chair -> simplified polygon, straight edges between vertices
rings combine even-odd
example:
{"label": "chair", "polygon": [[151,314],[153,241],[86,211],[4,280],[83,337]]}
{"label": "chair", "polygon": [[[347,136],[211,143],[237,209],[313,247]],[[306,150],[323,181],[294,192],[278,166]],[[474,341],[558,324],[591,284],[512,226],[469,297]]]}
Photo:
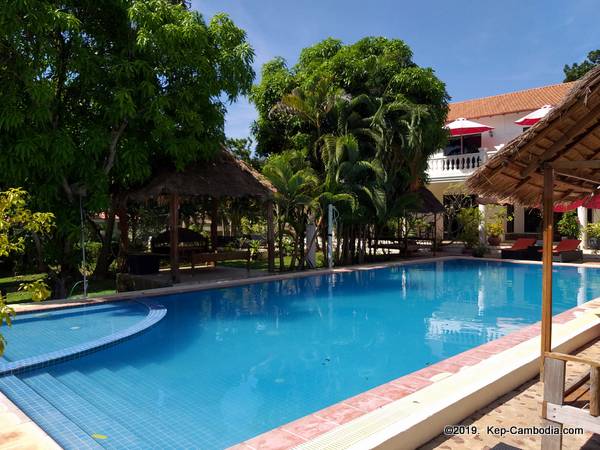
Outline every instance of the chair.
{"label": "chair", "polygon": [[529,257],[530,249],[536,242],[536,238],[518,238],[515,242],[511,248],[501,250],[501,259],[532,259]]}
{"label": "chair", "polygon": [[[544,359],[544,390],[542,412],[545,426],[557,427],[561,429],[565,425],[582,428],[586,431],[594,433],[600,433],[600,362],[575,356],[552,352],[547,352]],[[582,378],[570,386],[565,388],[565,370],[567,362],[574,362],[586,364],[590,367],[590,371]],[[562,448],[562,434],[545,434],[542,438],[542,450],[558,449]]]}
{"label": "chair", "polygon": [[[568,262],[581,261],[583,258],[583,252],[578,249],[581,241],[576,239],[567,239],[559,242],[553,250],[553,261],[558,262]],[[538,251],[542,253],[543,249]]]}

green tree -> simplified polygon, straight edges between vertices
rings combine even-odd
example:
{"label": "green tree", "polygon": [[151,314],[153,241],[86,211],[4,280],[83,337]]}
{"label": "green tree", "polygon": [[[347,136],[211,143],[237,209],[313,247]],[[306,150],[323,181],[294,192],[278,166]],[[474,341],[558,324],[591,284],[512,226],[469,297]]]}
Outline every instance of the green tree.
{"label": "green tree", "polygon": [[[0,192],[0,259],[15,253],[23,253],[25,249],[25,243],[27,236],[35,233],[39,235],[47,234],[53,229],[54,217],[52,213],[33,212],[27,208],[28,195],[23,189],[15,188]],[[43,300],[49,296],[50,292],[41,280],[35,282],[21,285],[20,289],[31,292],[33,300]],[[10,325],[15,313],[13,309],[8,306],[2,293],[0,291],[0,327],[4,324]],[[0,333],[0,356],[3,354],[6,342]]]}
{"label": "green tree", "polygon": [[[432,70],[418,67],[413,63],[411,50],[401,41],[382,38],[367,38],[345,47],[340,41],[329,39],[302,51],[297,65],[289,70],[282,59],[277,59],[264,66],[262,82],[253,88],[251,97],[258,109],[259,117],[254,127],[258,152],[264,154],[277,153],[286,148],[306,151],[310,165],[321,181],[317,196],[321,219],[328,202],[336,205],[340,214],[338,224],[338,258],[344,262],[361,261],[374,245],[367,245],[391,219],[404,217],[416,208],[418,202],[414,193],[425,180],[428,157],[442,146],[446,138],[443,126],[447,112],[447,95],[443,83],[435,77]],[[321,237],[325,241],[325,221],[321,220]]]}
{"label": "green tree", "polygon": [[[91,0],[73,1],[34,0],[27,2],[6,2],[0,10],[0,82],[3,87],[0,94],[0,164],[3,168],[0,185],[22,185],[30,192],[35,206],[55,213],[57,226],[53,243],[46,256],[61,266],[63,278],[76,270],[77,260],[73,244],[79,231],[78,196],[84,196],[84,208],[90,213],[107,210],[112,218],[119,207],[120,194],[129,187],[143,182],[157,169],[166,165],[182,168],[193,161],[209,158],[224,140],[223,128],[227,102],[249,91],[254,75],[251,66],[254,52],[246,41],[246,34],[225,15],[217,15],[207,24],[199,13],[187,10],[184,2],[161,0],[111,0],[99,3]],[[105,232],[109,241],[113,229]]]}
{"label": "green tree", "polygon": [[309,209],[314,207],[315,198],[318,184],[318,180],[314,172],[307,163],[305,153],[297,151],[287,151],[268,158],[263,169],[263,173],[277,190],[274,196],[277,212],[277,222],[280,271],[284,269],[284,238],[286,234],[293,240],[293,251],[290,269],[294,268],[298,259],[303,264],[304,251],[303,240]]}
{"label": "green tree", "polygon": [[228,138],[225,142],[225,146],[239,159],[245,162],[250,165],[256,169],[260,169],[261,165],[265,162],[263,159],[255,155],[252,147],[253,145],[253,140],[250,138]]}
{"label": "green tree", "polygon": [[586,59],[580,63],[574,63],[571,65],[566,64],[563,69],[565,75],[564,82],[568,82],[575,81],[583,77],[585,74],[598,65],[600,65],[600,48],[589,52]]}

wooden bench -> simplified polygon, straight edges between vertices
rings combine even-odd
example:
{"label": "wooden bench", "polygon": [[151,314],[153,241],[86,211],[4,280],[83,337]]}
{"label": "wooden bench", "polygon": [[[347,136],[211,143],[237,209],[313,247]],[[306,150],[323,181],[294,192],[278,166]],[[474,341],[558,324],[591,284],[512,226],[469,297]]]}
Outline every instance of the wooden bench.
{"label": "wooden bench", "polygon": [[[544,425],[555,426],[562,430],[563,425],[582,428],[586,431],[594,433],[600,433],[600,362],[576,356],[553,352],[546,352],[544,362],[544,392],[542,410]],[[567,362],[573,362],[585,364],[590,367],[589,373],[570,386],[565,388],[565,371]],[[562,434],[550,435],[546,434],[542,438],[542,450],[557,450],[562,448]]]}
{"label": "wooden bench", "polygon": [[247,269],[250,269],[251,254],[250,249],[246,250],[219,251],[215,252],[197,252],[191,253],[190,261],[191,260],[192,271],[194,271],[197,264],[204,264],[211,263],[216,266],[216,263],[222,261],[228,261],[244,259],[246,260]]}

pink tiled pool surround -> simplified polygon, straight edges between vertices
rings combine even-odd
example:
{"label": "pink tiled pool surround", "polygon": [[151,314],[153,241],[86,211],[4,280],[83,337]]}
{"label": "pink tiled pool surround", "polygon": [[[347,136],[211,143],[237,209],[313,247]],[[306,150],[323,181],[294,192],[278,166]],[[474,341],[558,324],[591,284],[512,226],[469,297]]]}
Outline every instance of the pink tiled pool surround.
{"label": "pink tiled pool surround", "polygon": [[[445,377],[458,372],[463,367],[471,366],[539,335],[541,323],[537,323],[449,358],[384,384],[267,432],[230,448],[233,449],[260,450],[279,450],[288,449],[306,442],[339,426],[426,387]],[[553,323],[562,324],[574,319],[578,312],[583,312],[588,309],[600,306],[600,298],[561,313],[553,318]]]}

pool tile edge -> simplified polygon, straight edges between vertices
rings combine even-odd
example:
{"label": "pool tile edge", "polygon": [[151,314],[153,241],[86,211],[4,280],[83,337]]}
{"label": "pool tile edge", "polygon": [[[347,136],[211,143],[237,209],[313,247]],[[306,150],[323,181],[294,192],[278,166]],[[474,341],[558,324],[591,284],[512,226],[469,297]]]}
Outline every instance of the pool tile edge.
{"label": "pool tile edge", "polygon": [[[537,370],[540,322],[512,333],[381,385],[292,422],[294,432],[290,428],[290,424],[286,424],[241,443],[231,448],[264,449],[281,449],[296,448],[305,450],[322,448],[330,444],[336,448],[350,448],[360,440],[350,432],[352,428],[363,429],[361,422],[371,422],[377,418],[369,417],[386,408],[393,408],[400,402],[405,404],[424,392],[455,381],[455,377],[462,377],[467,371],[480,372],[480,368],[512,353],[521,351],[526,347],[534,347],[533,356],[530,348],[516,360],[513,355],[505,359],[513,363],[518,362],[514,372],[528,365],[531,373],[531,360],[535,362],[533,370]],[[571,350],[567,343],[578,341],[578,337],[594,328],[599,335],[600,327],[600,317],[592,312],[600,310],[600,297],[558,314],[552,318],[558,337],[554,342],[554,347],[566,346]],[[314,427],[314,416],[338,424],[335,428],[305,438]],[[357,448],[369,448],[376,443],[377,438],[371,438],[373,424],[370,423],[364,431],[368,444],[361,443]],[[281,438],[282,433],[292,434],[303,441],[287,446]],[[349,414],[331,415],[331,411],[345,410]],[[350,440],[348,436],[353,436],[353,444],[345,445],[344,442]],[[276,431],[277,437],[271,441],[269,436]],[[378,397],[381,401],[369,401],[373,397]],[[431,438],[439,434],[443,429],[439,429]],[[523,382],[529,379],[534,375],[528,375]],[[413,437],[418,441],[419,437],[413,433]],[[419,445],[430,440],[426,438]],[[504,362],[503,366],[512,366]],[[348,411],[351,407],[355,412]]]}

